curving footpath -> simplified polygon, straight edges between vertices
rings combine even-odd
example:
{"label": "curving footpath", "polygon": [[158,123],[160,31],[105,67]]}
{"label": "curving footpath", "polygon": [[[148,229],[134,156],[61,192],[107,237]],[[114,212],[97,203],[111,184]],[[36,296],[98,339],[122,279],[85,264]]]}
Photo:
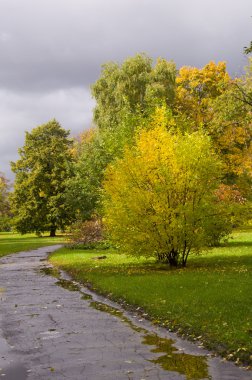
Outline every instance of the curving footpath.
{"label": "curving footpath", "polygon": [[45,261],[48,254],[59,248],[59,246],[53,246],[6,256],[0,260],[0,377],[6,380],[45,380],[49,379],[62,380],[148,380],[210,379],[215,380],[252,380],[252,373],[237,367],[232,363],[222,361],[196,345],[180,339],[163,329],[155,327],[149,322],[132,313],[123,312],[119,306],[70,281],[68,277],[62,273],[60,279],[48,275],[51,266]]}

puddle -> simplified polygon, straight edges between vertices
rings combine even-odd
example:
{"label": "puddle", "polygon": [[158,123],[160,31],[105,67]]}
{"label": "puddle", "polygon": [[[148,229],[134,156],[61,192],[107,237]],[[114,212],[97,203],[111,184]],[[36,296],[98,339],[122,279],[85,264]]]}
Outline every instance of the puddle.
{"label": "puddle", "polygon": [[51,267],[42,267],[44,268],[39,269],[39,273],[40,272],[46,275],[49,275],[56,278],[60,278],[60,273],[58,269]]}
{"label": "puddle", "polygon": [[72,291],[78,291],[82,294],[81,299],[90,300],[89,306],[102,312],[105,312],[118,318],[124,323],[125,323],[133,330],[142,334],[143,339],[142,344],[154,347],[149,350],[155,354],[160,353],[160,356],[149,360],[151,362],[157,364],[165,370],[178,373],[184,375],[186,380],[196,380],[211,379],[208,372],[207,357],[187,354],[179,350],[174,346],[175,341],[171,339],[162,338],[154,334],[152,334],[144,328],[137,326],[118,309],[104,303],[95,301],[92,301],[92,296],[81,291],[81,286],[72,281],[61,278],[60,273],[57,269],[51,267],[41,268],[40,271],[47,275],[50,275],[57,278],[58,280],[55,284],[65,289]]}
{"label": "puddle", "polygon": [[92,300],[92,296],[86,293],[82,292],[81,291],[82,297],[81,295],[81,299],[86,300]]}
{"label": "puddle", "polygon": [[121,319],[120,320],[128,325],[135,331],[139,333],[147,333],[149,332],[145,329],[137,326],[129,319],[119,310],[111,306],[100,302],[92,301],[91,303],[90,301],[90,306],[95,309],[104,312],[109,313],[109,314],[117,317]]}
{"label": "puddle", "polygon": [[51,267],[44,267],[39,270],[39,272],[44,274],[47,275],[57,278],[58,280],[55,284],[62,287],[63,288],[72,291],[80,291],[80,286],[72,281],[64,279],[60,277],[60,273],[58,269]]}
{"label": "puddle", "polygon": [[152,362],[161,366],[164,370],[177,372],[185,376],[187,380],[192,380],[211,379],[208,373],[207,357],[203,356],[190,355],[180,351],[172,344],[176,343],[171,339],[162,338],[156,335],[150,334],[146,334],[142,343],[146,345],[156,346],[150,352],[157,353],[164,353],[164,354],[155,359],[149,360]]}
{"label": "puddle", "polygon": [[81,299],[86,300],[91,300],[92,298],[93,297],[89,294],[83,292],[78,284],[70,280],[68,280],[61,278],[61,276],[60,272],[57,268],[51,267],[44,267],[39,270],[39,272],[44,274],[47,275],[57,278],[58,280],[55,284],[65,289],[72,291],[78,291],[82,294]]}
{"label": "puddle", "polygon": [[165,354],[157,358],[149,360],[151,362],[160,365],[164,370],[179,373],[185,376],[186,380],[196,380],[211,379],[208,373],[207,357],[187,354],[178,350],[174,345],[175,341],[171,339],[162,338],[154,334],[152,334],[147,330],[137,326],[119,310],[103,303],[92,301],[94,302],[90,302],[90,306],[100,311],[108,313],[115,316],[128,325],[135,331],[143,334],[143,339],[142,343],[146,345],[155,346],[150,352],[157,353],[161,353]]}
{"label": "puddle", "polygon": [[76,284],[71,281],[63,279],[59,279],[55,284],[61,287],[70,291],[80,291],[80,287]]}

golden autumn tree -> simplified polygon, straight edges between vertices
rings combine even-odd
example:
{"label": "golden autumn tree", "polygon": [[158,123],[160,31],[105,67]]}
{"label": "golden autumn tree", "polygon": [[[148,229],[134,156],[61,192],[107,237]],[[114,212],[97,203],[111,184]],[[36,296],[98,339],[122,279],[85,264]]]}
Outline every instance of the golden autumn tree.
{"label": "golden autumn tree", "polygon": [[103,203],[104,213],[104,223],[112,241],[123,251],[136,256],[156,257],[160,261],[167,262],[173,266],[181,265],[185,266],[190,252],[198,252],[205,246],[211,244],[213,239],[217,239],[228,233],[230,227],[229,216],[216,196],[221,174],[221,165],[218,158],[213,151],[209,137],[199,132],[191,134],[171,134],[166,127],[160,125],[155,128],[141,131],[137,139],[135,149],[126,149],[123,158],[118,160],[109,166],[105,174]]}
{"label": "golden autumn tree", "polygon": [[205,131],[211,138],[215,149],[223,161],[224,177],[224,183],[230,187],[231,194],[233,185],[240,193],[242,198],[251,198],[252,170],[252,117],[251,106],[249,102],[251,90],[251,68],[248,66],[247,75],[243,78],[239,78],[231,79],[226,70],[226,66],[224,62],[215,63],[210,61],[206,66],[201,69],[190,67],[182,67],[176,80],[177,85],[174,115],[179,125],[183,125],[183,131],[193,131],[201,129]]}
{"label": "golden autumn tree", "polygon": [[208,124],[212,116],[212,108],[211,110],[212,101],[219,96],[226,90],[227,86],[230,82],[230,78],[226,70],[226,66],[225,62],[220,62],[216,64],[212,61],[200,69],[195,67],[189,67],[185,66],[180,69],[176,81],[176,97],[174,109],[176,113],[181,113],[186,115],[191,124],[191,129],[198,129],[200,126]]}
{"label": "golden autumn tree", "polygon": [[222,158],[224,163],[224,168],[228,183],[233,184],[245,177],[252,178],[252,111],[251,107],[240,99],[239,90],[234,84],[228,88],[229,89],[213,102],[213,116],[209,127],[209,131],[216,149]]}

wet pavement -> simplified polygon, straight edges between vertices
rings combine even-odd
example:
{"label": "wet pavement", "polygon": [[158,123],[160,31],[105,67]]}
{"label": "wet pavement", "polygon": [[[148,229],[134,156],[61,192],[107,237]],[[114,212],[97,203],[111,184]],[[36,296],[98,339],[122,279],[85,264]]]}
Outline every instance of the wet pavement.
{"label": "wet pavement", "polygon": [[7,380],[45,380],[49,379],[62,380],[66,379],[73,380],[164,380],[194,379],[231,380],[252,380],[252,372],[239,368],[232,363],[223,361],[210,355],[210,353],[198,346],[181,339],[166,330],[155,326],[133,313],[123,311],[120,306],[94,293],[74,282],[64,273],[52,270],[50,264],[44,259],[59,246],[53,246],[32,251],[13,254],[0,259],[0,377]]}

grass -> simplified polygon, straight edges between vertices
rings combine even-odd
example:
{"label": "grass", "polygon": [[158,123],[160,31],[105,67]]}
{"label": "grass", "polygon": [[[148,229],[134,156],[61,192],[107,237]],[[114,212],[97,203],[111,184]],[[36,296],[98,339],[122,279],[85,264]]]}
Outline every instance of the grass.
{"label": "grass", "polygon": [[[105,251],[93,250],[73,250],[64,248],[52,254],[50,258],[51,263],[67,271],[77,280],[90,286],[97,291],[128,306],[139,307],[141,311],[156,323],[164,326],[192,340],[200,341],[206,347],[227,358],[247,366],[252,366],[252,230],[244,230],[234,233],[232,240],[224,246],[212,250],[199,256],[190,256],[188,262],[188,268],[173,270],[165,265],[158,264],[152,259],[134,259],[110,250]],[[94,258],[100,255],[106,255],[107,259],[99,260]]]}
{"label": "grass", "polygon": [[46,236],[40,237],[35,236],[37,235],[31,234],[21,235],[16,233],[8,232],[0,232],[0,257],[4,256],[8,254],[23,251],[35,249],[45,246],[64,243],[66,238],[63,236],[52,238]]}

